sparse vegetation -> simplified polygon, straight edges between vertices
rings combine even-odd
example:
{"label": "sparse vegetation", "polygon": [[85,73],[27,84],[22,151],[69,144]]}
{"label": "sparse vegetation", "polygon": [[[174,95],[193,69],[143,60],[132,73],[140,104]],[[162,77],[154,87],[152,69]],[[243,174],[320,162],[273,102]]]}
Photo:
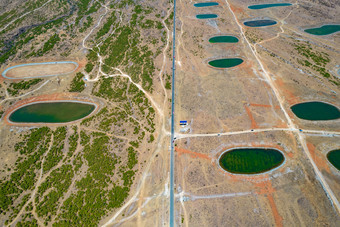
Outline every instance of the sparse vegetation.
{"label": "sparse vegetation", "polygon": [[312,69],[320,73],[323,77],[328,78],[332,77],[328,71],[327,72],[326,66],[330,61],[328,54],[323,52],[314,51],[310,44],[309,43],[305,43],[299,42],[298,44],[294,44],[295,50],[297,50],[299,54],[305,58],[304,60],[300,59],[297,60],[299,64],[300,64],[307,67]]}
{"label": "sparse vegetation", "polygon": [[85,88],[85,82],[83,80],[84,74],[80,73],[79,71],[73,79],[71,83],[69,91],[72,92],[82,92]]}
{"label": "sparse vegetation", "polygon": [[[109,78],[101,77],[93,86],[91,95],[99,97],[104,106],[98,113],[82,121],[80,125],[73,125],[54,128],[45,127],[29,130],[21,141],[15,144],[15,151],[19,155],[10,175],[0,181],[0,211],[8,213],[7,225],[13,220],[25,205],[24,211],[18,219],[17,226],[35,226],[38,222],[35,217],[45,225],[60,226],[70,225],[77,226],[96,226],[102,218],[114,209],[120,207],[128,196],[136,175],[139,159],[140,149],[148,150],[155,139],[154,135],[155,127],[154,119],[156,114],[150,102],[143,92],[126,78],[118,76]],[[103,19],[102,23],[87,40],[87,45],[93,49],[88,50],[85,72],[92,73],[99,69],[98,52],[101,56],[104,63],[101,68],[104,72],[117,73],[116,67],[127,73],[135,83],[139,83],[151,93],[153,89],[153,77],[156,71],[154,60],[161,53],[158,49],[163,43],[158,39],[159,33],[163,36],[161,41],[165,42],[165,34],[161,21],[160,10],[128,0],[124,0],[109,6],[112,10]],[[0,55],[0,63],[25,56],[25,58],[58,55],[67,56],[78,43],[77,33],[88,31],[97,22],[102,1],[81,0],[69,5],[76,4],[73,16],[56,19],[45,24],[36,25],[22,32],[6,53]],[[69,92],[83,92],[86,86],[83,73],[77,72],[69,85]],[[10,84],[7,89],[14,95],[42,81],[39,79]],[[125,18],[128,14],[115,10],[116,7],[132,12],[131,18]],[[63,11],[68,5],[68,1],[61,1]],[[37,192],[30,202],[32,190],[36,188]],[[5,20],[11,16],[1,15]]]}
{"label": "sparse vegetation", "polygon": [[27,90],[31,88],[33,86],[37,84],[43,80],[41,79],[32,79],[32,80],[17,82],[19,83],[13,83],[9,84],[8,88],[7,89],[8,93],[13,96],[18,94],[23,90]]}

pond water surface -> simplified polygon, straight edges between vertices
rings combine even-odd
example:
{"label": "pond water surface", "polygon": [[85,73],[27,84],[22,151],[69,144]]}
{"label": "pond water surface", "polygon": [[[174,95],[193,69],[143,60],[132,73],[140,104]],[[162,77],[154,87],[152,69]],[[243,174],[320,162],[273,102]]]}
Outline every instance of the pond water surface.
{"label": "pond water surface", "polygon": [[9,120],[13,122],[20,123],[64,123],[74,121],[85,117],[92,113],[95,109],[95,104],[66,101],[61,102],[42,102],[30,104],[22,107],[16,110],[9,116]]}
{"label": "pond water surface", "polygon": [[203,2],[201,3],[197,3],[193,5],[196,7],[201,7],[216,6],[220,4],[216,2]]}
{"label": "pond water surface", "polygon": [[261,4],[248,6],[249,9],[257,10],[258,9],[262,9],[274,7],[290,6],[293,4],[289,3],[271,3],[269,4]]}
{"label": "pond water surface", "polygon": [[334,120],[340,118],[340,112],[338,108],[330,104],[322,102],[318,102],[317,101],[313,102],[310,102],[300,103],[292,106],[291,109],[294,114],[299,118],[306,120],[310,120],[314,121],[321,120]]}
{"label": "pond water surface", "polygon": [[340,150],[332,150],[334,151],[330,151],[327,155],[327,158],[332,165],[339,170],[340,170]]}
{"label": "pond water surface", "polygon": [[269,26],[277,24],[277,22],[273,20],[254,20],[252,21],[248,21],[244,22],[244,26],[245,25],[249,27],[260,27]]}
{"label": "pond water surface", "polygon": [[324,26],[313,28],[305,29],[304,31],[310,34],[315,35],[321,36],[326,35],[327,35],[340,31],[340,25],[322,25]]}
{"label": "pond water surface", "polygon": [[237,38],[233,36],[216,36],[209,39],[210,44],[211,43],[237,43],[239,41],[238,38]]}
{"label": "pond water surface", "polygon": [[215,14],[199,14],[195,16],[197,17],[195,18],[200,19],[211,19],[219,17]]}
{"label": "pond water surface", "polygon": [[213,60],[208,62],[209,65],[218,68],[229,68],[234,67],[243,63],[243,60],[239,58],[226,58],[224,59],[219,59]]}
{"label": "pond water surface", "polygon": [[257,148],[241,148],[239,149],[235,149],[228,151],[221,155],[220,160],[219,158],[219,163],[222,168],[228,172],[240,174],[256,174],[266,172],[275,168],[279,166],[283,163],[285,159],[283,154],[279,151],[275,149]]}

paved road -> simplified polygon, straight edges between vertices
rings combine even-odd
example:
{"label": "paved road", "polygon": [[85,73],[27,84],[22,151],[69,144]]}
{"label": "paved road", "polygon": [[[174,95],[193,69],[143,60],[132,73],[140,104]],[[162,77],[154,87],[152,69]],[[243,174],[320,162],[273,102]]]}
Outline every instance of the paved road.
{"label": "paved road", "polygon": [[170,159],[170,209],[169,226],[172,227],[174,226],[174,131],[175,123],[174,118],[175,118],[174,114],[175,106],[174,107],[175,99],[175,58],[176,30],[176,0],[174,0],[174,5],[173,26],[173,44],[172,75],[172,88],[171,119],[171,139],[170,144],[171,142]]}

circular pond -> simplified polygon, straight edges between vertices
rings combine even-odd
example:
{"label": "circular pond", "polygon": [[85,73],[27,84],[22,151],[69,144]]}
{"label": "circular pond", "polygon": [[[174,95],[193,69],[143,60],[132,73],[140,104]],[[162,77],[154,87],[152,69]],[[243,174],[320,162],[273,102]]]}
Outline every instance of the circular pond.
{"label": "circular pond", "polygon": [[248,21],[244,22],[244,25],[250,27],[260,27],[269,26],[277,24],[277,22],[273,20],[255,20],[251,21]]}
{"label": "circular pond", "polygon": [[234,67],[243,63],[243,59],[237,58],[226,58],[224,59],[219,59],[213,60],[208,62],[209,65],[216,68],[229,68]]}
{"label": "circular pond", "polygon": [[233,149],[224,153],[220,156],[219,163],[222,168],[228,172],[232,173],[241,174],[257,174],[266,172],[275,168],[279,166],[283,163],[285,159],[283,154],[278,150],[274,149],[260,148],[239,148],[237,149]]}
{"label": "circular pond", "polygon": [[92,103],[85,102],[69,101],[52,101],[50,102],[40,102],[26,105],[17,109],[10,114],[9,119],[10,121],[16,123],[65,123],[70,122],[81,119],[89,115],[96,109],[96,105]]}
{"label": "circular pond", "polygon": [[322,25],[324,26],[314,28],[306,29],[304,31],[310,34],[315,35],[321,36],[326,35],[333,34],[331,33],[339,32],[340,30],[340,25]]}
{"label": "circular pond", "polygon": [[216,36],[209,39],[210,44],[211,43],[237,43],[239,41],[238,38],[237,38],[233,36]]}
{"label": "circular pond", "polygon": [[249,9],[257,10],[258,9],[262,9],[274,7],[290,6],[293,4],[289,3],[273,3],[271,4],[260,4],[248,6]]}
{"label": "circular pond", "polygon": [[321,102],[307,102],[303,103],[300,103],[292,106],[291,109],[294,114],[299,118],[306,120],[316,121],[321,120],[334,120],[340,118],[340,112],[338,108],[334,106],[327,103]]}
{"label": "circular pond", "polygon": [[337,169],[340,170],[340,150],[334,150],[332,151],[331,151],[327,154],[327,158],[332,165]]}
{"label": "circular pond", "polygon": [[220,4],[216,2],[203,2],[201,3],[197,3],[193,5],[196,7],[201,7],[216,6]]}
{"label": "circular pond", "polygon": [[47,77],[64,75],[70,73],[74,72],[78,67],[78,63],[71,61],[61,61],[57,62],[51,62],[33,63],[21,64],[6,68],[2,73],[2,77],[9,79],[29,79]]}
{"label": "circular pond", "polygon": [[211,19],[219,17],[215,14],[199,14],[195,16],[197,17],[195,18],[200,19]]}

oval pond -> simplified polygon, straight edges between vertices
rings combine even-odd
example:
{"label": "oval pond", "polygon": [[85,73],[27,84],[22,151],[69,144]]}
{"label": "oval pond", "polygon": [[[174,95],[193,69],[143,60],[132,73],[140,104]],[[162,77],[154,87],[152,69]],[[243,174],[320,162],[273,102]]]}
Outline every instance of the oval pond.
{"label": "oval pond", "polygon": [[208,62],[209,65],[218,68],[229,68],[234,67],[243,63],[243,59],[237,58],[226,58],[224,59],[219,59],[213,60]]}
{"label": "oval pond", "polygon": [[233,36],[216,36],[209,39],[210,44],[211,43],[237,43],[239,41],[238,38],[237,38]]}
{"label": "oval pond", "polygon": [[310,34],[315,35],[321,36],[323,35],[327,35],[340,31],[340,25],[323,25],[323,26],[315,28],[305,29],[304,31]]}
{"label": "oval pond", "polygon": [[201,7],[216,6],[220,4],[216,2],[203,2],[201,3],[197,3],[193,5],[196,7]]}
{"label": "oval pond", "polygon": [[306,120],[310,120],[314,121],[321,120],[334,120],[340,118],[340,112],[338,108],[332,105],[322,102],[307,102],[303,103],[300,103],[292,106],[291,109],[294,114],[299,118]]}
{"label": "oval pond", "polygon": [[92,113],[95,109],[96,105],[89,103],[85,103],[66,101],[60,102],[47,102],[35,103],[24,106],[16,110],[9,115],[9,120],[16,123],[62,123],[71,122],[85,117]]}
{"label": "oval pond", "polygon": [[340,170],[340,150],[334,150],[332,151],[331,151],[327,154],[327,158],[332,165],[337,169]]}
{"label": "oval pond", "polygon": [[252,21],[248,21],[244,22],[244,26],[245,25],[249,27],[260,27],[269,26],[277,24],[277,22],[273,20],[254,20]]}
{"label": "oval pond", "polygon": [[74,72],[78,67],[79,66],[77,62],[69,61],[61,61],[57,62],[49,62],[33,63],[21,64],[6,68],[2,73],[2,77],[9,79],[29,79],[47,77],[63,75]]}
{"label": "oval pond", "polygon": [[258,9],[262,9],[274,7],[290,6],[293,4],[289,3],[271,3],[269,4],[261,4],[248,6],[249,9],[257,10]]}
{"label": "oval pond", "polygon": [[199,14],[195,16],[197,17],[195,18],[200,19],[211,19],[219,17],[215,14]]}
{"label": "oval pond", "polygon": [[279,166],[283,163],[285,159],[283,154],[279,151],[275,149],[255,148],[242,148],[238,149],[235,149],[228,151],[221,155],[220,160],[219,158],[219,163],[222,168],[228,172],[232,173],[243,174],[256,174],[266,172]]}

